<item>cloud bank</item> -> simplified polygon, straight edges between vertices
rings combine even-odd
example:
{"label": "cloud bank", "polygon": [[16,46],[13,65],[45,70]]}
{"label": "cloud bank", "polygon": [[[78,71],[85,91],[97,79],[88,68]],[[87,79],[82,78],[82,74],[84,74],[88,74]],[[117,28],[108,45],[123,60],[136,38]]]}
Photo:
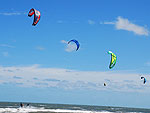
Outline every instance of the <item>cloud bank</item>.
{"label": "cloud bank", "polygon": [[[88,71],[84,71],[72,70],[57,68],[42,68],[38,66],[40,65],[34,65],[30,66],[20,67],[15,66],[11,67],[5,67],[1,66],[0,69],[0,84],[15,84],[22,87],[51,87],[62,88],[67,90],[74,89],[84,89],[103,90],[123,91],[128,92],[150,92],[149,81],[147,81],[147,84],[143,85],[143,80],[141,80],[140,75],[134,73],[116,72],[112,72]],[[150,79],[149,75],[143,75],[148,79],[146,80]],[[103,85],[105,82],[107,85],[105,88]]]}

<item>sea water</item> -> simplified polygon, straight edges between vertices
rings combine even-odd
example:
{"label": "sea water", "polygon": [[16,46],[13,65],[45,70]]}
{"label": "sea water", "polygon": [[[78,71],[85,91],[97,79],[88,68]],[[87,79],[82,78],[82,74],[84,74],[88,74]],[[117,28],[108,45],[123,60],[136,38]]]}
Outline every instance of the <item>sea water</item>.
{"label": "sea water", "polygon": [[103,106],[97,106],[81,105],[74,105],[58,104],[52,104],[36,103],[31,103],[30,102],[28,107],[27,105],[28,103],[22,103],[25,105],[22,107],[20,107],[20,103],[14,102],[0,102],[0,113],[150,113],[150,109],[134,108],[119,107]]}

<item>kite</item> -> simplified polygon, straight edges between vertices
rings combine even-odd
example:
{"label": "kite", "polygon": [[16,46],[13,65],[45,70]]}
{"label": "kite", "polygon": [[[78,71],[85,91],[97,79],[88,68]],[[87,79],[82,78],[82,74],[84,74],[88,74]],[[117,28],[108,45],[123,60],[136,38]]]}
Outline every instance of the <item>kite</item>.
{"label": "kite", "polygon": [[104,86],[106,86],[106,83],[104,83]]}
{"label": "kite", "polygon": [[71,40],[67,43],[69,44],[71,42],[75,42],[77,46],[76,52],[79,48],[80,46],[80,45],[78,41],[74,39],[72,40]]}
{"label": "kite", "polygon": [[40,12],[35,9],[32,8],[29,12],[28,15],[30,18],[34,13],[34,20],[32,25],[34,26],[39,22],[41,14],[40,13]]}
{"label": "kite", "polygon": [[143,84],[147,83],[146,82],[146,78],[145,77],[141,77],[141,79],[144,79]]}
{"label": "kite", "polygon": [[109,51],[108,50],[108,54],[111,54],[111,59],[109,67],[109,69],[111,69],[115,66],[117,58],[115,54],[113,52]]}

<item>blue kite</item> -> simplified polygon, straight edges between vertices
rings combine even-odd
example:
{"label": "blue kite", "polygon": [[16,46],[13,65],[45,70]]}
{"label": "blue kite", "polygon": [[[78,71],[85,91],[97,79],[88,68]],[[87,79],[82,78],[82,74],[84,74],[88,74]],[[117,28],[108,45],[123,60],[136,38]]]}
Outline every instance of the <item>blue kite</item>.
{"label": "blue kite", "polygon": [[71,40],[67,43],[69,44],[71,42],[75,42],[77,46],[76,52],[79,48],[80,46],[80,45],[78,41],[74,39],[72,40]]}

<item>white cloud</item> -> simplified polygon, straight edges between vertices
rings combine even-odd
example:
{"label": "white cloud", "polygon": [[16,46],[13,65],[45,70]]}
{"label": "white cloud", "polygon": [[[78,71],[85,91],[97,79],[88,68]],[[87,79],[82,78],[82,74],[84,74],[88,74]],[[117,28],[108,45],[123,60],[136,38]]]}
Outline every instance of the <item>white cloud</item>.
{"label": "white cloud", "polygon": [[112,25],[116,23],[114,22],[105,22],[102,24],[111,24]]}
{"label": "white cloud", "polygon": [[10,48],[14,48],[16,47],[11,45],[5,44],[0,44],[1,47],[6,47]]}
{"label": "white cloud", "polygon": [[130,31],[138,35],[143,35],[148,36],[149,34],[149,32],[145,27],[137,25],[129,21],[128,19],[124,18],[123,18],[119,16],[120,17],[118,17],[116,22],[100,22],[100,24],[108,24],[115,25],[116,29],[119,30],[123,30]]}
{"label": "white cloud", "polygon": [[95,21],[91,20],[88,20],[88,24],[92,25],[95,24]]}
{"label": "white cloud", "polygon": [[61,40],[61,43],[68,44],[68,42],[64,40]]}
{"label": "white cloud", "polygon": [[69,44],[68,44],[65,50],[65,51],[70,52],[77,50],[76,49],[76,44],[75,43],[71,43]]}
{"label": "white cloud", "polygon": [[45,50],[45,48],[40,46],[39,46],[37,47],[36,48],[36,49],[41,51]]}
{"label": "white cloud", "polygon": [[9,55],[9,53],[7,52],[2,52],[2,54],[4,57],[8,57]]}
{"label": "white cloud", "polygon": [[149,61],[144,64],[146,66],[150,66],[150,62]]}
{"label": "white cloud", "polygon": [[[144,85],[143,82],[138,74],[122,72],[112,72],[88,71],[81,71],[64,69],[56,68],[42,68],[37,65],[33,65],[31,66],[19,67],[15,66],[11,67],[5,67],[1,66],[0,69],[0,75],[1,79],[0,80],[0,84],[12,83],[15,84],[26,87],[55,87],[67,89],[84,89],[103,90],[124,91],[129,92],[129,91],[138,92],[150,92],[149,81]],[[147,79],[148,80],[150,79],[149,75],[144,75]],[[103,86],[104,82],[108,85],[105,87]]]}
{"label": "white cloud", "polygon": [[21,15],[23,13],[17,12],[3,12],[5,13],[0,13],[0,15],[10,16],[15,15]]}
{"label": "white cloud", "polygon": [[120,31],[120,29],[124,30],[131,31],[138,35],[144,35],[148,36],[148,32],[149,33],[147,29],[143,27],[132,23],[127,19],[120,17],[119,18],[118,16],[117,21],[115,25],[117,30],[118,28]]}
{"label": "white cloud", "polygon": [[66,46],[65,51],[67,52],[71,52],[76,50],[76,48],[77,48],[75,43],[69,43],[68,45],[68,42],[64,40],[61,40],[61,43],[64,43]]}

